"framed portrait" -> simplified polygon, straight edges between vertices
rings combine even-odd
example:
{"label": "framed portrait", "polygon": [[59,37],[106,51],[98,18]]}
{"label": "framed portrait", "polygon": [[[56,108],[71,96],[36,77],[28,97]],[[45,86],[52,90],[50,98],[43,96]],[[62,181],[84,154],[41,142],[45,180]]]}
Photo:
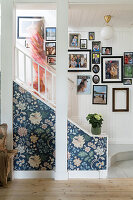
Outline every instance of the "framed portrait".
{"label": "framed portrait", "polygon": [[91,92],[91,76],[87,75],[78,75],[77,78],[77,94],[90,94]]}
{"label": "framed portrait", "polygon": [[46,42],[45,45],[46,55],[48,56],[52,55],[56,55],[56,42]]}
{"label": "framed portrait", "polygon": [[91,50],[68,50],[69,58],[69,66],[68,71],[71,72],[84,72],[85,70],[85,72],[89,71],[87,72],[91,71]]}
{"label": "framed portrait", "polygon": [[107,85],[93,85],[93,104],[103,104],[103,105],[107,104]]}
{"label": "framed portrait", "polygon": [[112,95],[113,93],[112,98],[112,108],[113,112],[128,112],[129,110],[129,88],[113,88],[112,91]]}
{"label": "framed portrait", "polygon": [[124,64],[133,64],[133,52],[124,52]]}
{"label": "framed portrait", "polygon": [[48,64],[52,65],[56,65],[56,56],[48,56],[47,59]]}
{"label": "framed portrait", "polygon": [[80,49],[87,49],[87,39],[80,39]]}
{"label": "framed portrait", "polygon": [[123,84],[126,85],[132,85],[132,79],[123,79]]}
{"label": "framed portrait", "polygon": [[80,34],[76,33],[69,33],[69,47],[74,48],[80,48]]}
{"label": "framed portrait", "polygon": [[124,78],[133,78],[133,65],[129,64],[125,64],[124,67],[123,71],[124,73]]}
{"label": "framed portrait", "polygon": [[101,59],[101,82],[104,83],[122,83],[123,81],[123,56],[102,56]]}
{"label": "framed portrait", "polygon": [[[42,17],[33,17],[19,16],[17,19],[17,39],[26,39],[30,38],[30,33],[29,29],[33,26],[38,22],[44,18]],[[44,30],[42,30],[43,34],[43,39],[44,37]],[[43,27],[42,27],[43,29],[45,28]]]}
{"label": "framed portrait", "polygon": [[99,72],[100,68],[99,69],[99,65],[94,65],[92,68],[93,73],[95,73],[95,74]]}
{"label": "framed portrait", "polygon": [[88,35],[89,40],[95,40],[95,32],[89,32]]}
{"label": "framed portrait", "polygon": [[56,27],[46,27],[46,41],[56,41]]}
{"label": "framed portrait", "polygon": [[100,53],[92,53],[92,64],[100,64]]}
{"label": "framed portrait", "polygon": [[92,52],[100,52],[101,50],[101,41],[93,41],[92,44]]}
{"label": "framed portrait", "polygon": [[100,80],[100,77],[98,75],[94,75],[93,78],[93,83],[98,84]]}
{"label": "framed portrait", "polygon": [[112,47],[102,47],[102,55],[112,55]]}

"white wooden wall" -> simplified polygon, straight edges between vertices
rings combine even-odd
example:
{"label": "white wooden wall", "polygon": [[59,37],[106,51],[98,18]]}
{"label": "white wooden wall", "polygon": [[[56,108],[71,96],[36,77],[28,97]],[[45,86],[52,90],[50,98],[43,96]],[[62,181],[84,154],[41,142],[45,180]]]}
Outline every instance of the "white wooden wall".
{"label": "white wooden wall", "polygon": [[[109,135],[109,142],[111,143],[128,144],[133,144],[133,133],[132,129],[133,119],[133,86],[124,86],[123,83],[109,83],[108,86],[108,95],[107,105],[96,105],[92,104],[92,91],[90,95],[77,95],[76,87],[75,86],[73,90],[71,90],[71,97],[69,100],[69,117],[86,129],[90,131],[90,126],[86,120],[86,117],[88,113],[99,113],[103,115],[104,121],[102,131],[108,135]],[[71,32],[78,32],[81,34],[81,38],[88,38],[88,32],[91,31],[95,31],[96,40],[98,41],[102,41],[102,46],[111,46],[112,48],[113,55],[123,55],[124,51],[133,51],[133,29],[129,28],[119,28],[114,29],[114,36],[112,40],[106,42],[101,40],[100,32],[100,28],[79,28],[75,29],[72,29],[68,31]],[[115,87],[129,87],[130,93],[130,111],[121,113],[119,112],[116,113],[112,112],[112,88],[114,88]],[[77,72],[71,73],[69,71],[68,76],[73,80],[74,80],[76,86],[77,77],[78,73]],[[92,49],[92,41],[88,41],[88,49]],[[80,74],[87,74],[92,76],[95,75],[93,72],[85,72]],[[101,70],[98,74],[101,79]],[[92,89],[93,91],[93,81],[92,83]],[[106,84],[105,82],[104,85]],[[121,99],[120,102],[121,104]]]}

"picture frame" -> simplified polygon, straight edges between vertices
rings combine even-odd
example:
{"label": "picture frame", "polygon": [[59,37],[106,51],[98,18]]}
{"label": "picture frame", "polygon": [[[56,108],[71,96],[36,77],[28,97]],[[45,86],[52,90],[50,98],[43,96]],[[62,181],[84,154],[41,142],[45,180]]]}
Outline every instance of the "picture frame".
{"label": "picture frame", "polygon": [[112,88],[112,111],[115,112],[129,112],[129,88]]}
{"label": "picture frame", "polygon": [[133,64],[133,52],[124,52],[124,64]]}
{"label": "picture frame", "polygon": [[89,40],[95,40],[95,32],[89,32],[88,35]]}
{"label": "picture frame", "polygon": [[100,80],[100,77],[98,75],[94,75],[92,81],[93,79],[93,83],[98,84]]}
{"label": "picture frame", "polygon": [[92,103],[95,104],[106,105],[107,103],[107,92],[108,86],[106,85],[93,85],[93,96]]}
{"label": "picture frame", "polygon": [[69,57],[69,61],[68,72],[90,72],[91,70],[91,50],[68,50]]}
{"label": "picture frame", "polygon": [[51,56],[56,55],[56,42],[45,42],[45,46],[46,54],[47,56]]}
{"label": "picture frame", "polygon": [[100,64],[100,53],[92,53],[92,64]]}
{"label": "picture frame", "polygon": [[[38,22],[44,18],[40,16],[41,17],[37,16],[39,17],[27,16],[18,16],[17,21],[17,39],[28,39],[30,38],[30,34],[28,30],[29,30],[29,28],[37,22]],[[43,37],[44,39],[44,35],[43,33]],[[44,33],[44,30],[43,31]]]}
{"label": "picture frame", "polygon": [[89,75],[78,75],[77,78],[77,94],[84,95],[82,94],[89,95],[91,92],[91,76]]}
{"label": "picture frame", "polygon": [[56,41],[56,27],[46,27],[46,41]]}
{"label": "picture frame", "polygon": [[80,39],[81,35],[78,33],[69,33],[69,48],[80,48]]}
{"label": "picture frame", "polygon": [[80,39],[80,49],[87,49],[87,39]]}
{"label": "picture frame", "polygon": [[124,78],[133,78],[133,65],[129,64],[124,64],[123,72],[124,74],[123,73]]}
{"label": "picture frame", "polygon": [[104,83],[122,83],[123,81],[123,56],[102,56],[101,59],[101,82]]}
{"label": "picture frame", "polygon": [[102,47],[102,55],[112,55],[112,47]]}
{"label": "picture frame", "polygon": [[93,65],[92,69],[93,73],[97,74],[100,70],[100,69],[99,65],[95,64],[96,65]]}
{"label": "picture frame", "polygon": [[92,41],[92,52],[99,53],[101,52],[101,41]]}
{"label": "picture frame", "polygon": [[48,56],[47,59],[48,64],[52,65],[56,65],[56,56]]}
{"label": "picture frame", "polygon": [[132,79],[123,79],[123,85],[132,85]]}

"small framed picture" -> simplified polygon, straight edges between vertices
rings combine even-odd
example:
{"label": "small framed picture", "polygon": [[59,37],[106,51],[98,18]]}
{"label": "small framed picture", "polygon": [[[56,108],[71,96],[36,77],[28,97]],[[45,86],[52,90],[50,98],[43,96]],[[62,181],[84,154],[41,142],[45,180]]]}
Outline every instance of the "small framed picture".
{"label": "small framed picture", "polygon": [[47,58],[47,62],[51,65],[56,65],[56,56],[48,56]]}
{"label": "small framed picture", "polygon": [[107,104],[107,85],[93,85],[93,104],[103,104],[103,105]]}
{"label": "small framed picture", "polygon": [[27,40],[25,40],[25,46],[26,48],[30,48],[30,42]]}
{"label": "small framed picture", "polygon": [[52,55],[56,55],[56,42],[46,42],[45,45],[46,55],[48,56]]}
{"label": "small framed picture", "polygon": [[92,52],[100,52],[101,50],[101,41],[93,41],[92,44]]}
{"label": "small framed picture", "polygon": [[56,27],[46,27],[46,41],[56,41]]}
{"label": "small framed picture", "polygon": [[102,47],[102,55],[112,55],[112,47]]}
{"label": "small framed picture", "polygon": [[129,64],[125,64],[124,67],[124,71],[123,69],[124,73],[124,78],[133,78],[133,65]]}
{"label": "small framed picture", "polygon": [[80,39],[80,49],[87,49],[87,39]]}
{"label": "small framed picture", "polygon": [[104,83],[122,83],[123,81],[123,56],[102,56],[101,59],[101,82]]}
{"label": "small framed picture", "polygon": [[124,64],[133,64],[133,52],[124,52]]}
{"label": "small framed picture", "polygon": [[69,67],[68,71],[71,72],[87,72],[91,71],[91,50],[70,50],[68,51],[69,57]]}
{"label": "small framed picture", "polygon": [[95,73],[95,74],[99,72],[100,68],[99,69],[99,65],[94,65],[92,69],[93,73]]}
{"label": "small framed picture", "polygon": [[89,37],[89,40],[95,40],[95,32],[90,32],[88,33]]}
{"label": "small framed picture", "polygon": [[113,101],[112,104],[112,108],[113,112],[128,112],[129,110],[129,88],[113,88],[112,90],[113,98],[112,96]]}
{"label": "small framed picture", "polygon": [[126,85],[132,85],[132,79],[123,79],[123,84]]}
{"label": "small framed picture", "polygon": [[100,77],[98,75],[94,75],[93,78],[93,82],[96,84],[98,84],[100,80]]}
{"label": "small framed picture", "polygon": [[91,76],[87,75],[78,75],[77,78],[77,94],[90,94],[91,92]]}
{"label": "small framed picture", "polygon": [[70,33],[69,36],[69,47],[80,48],[80,34],[76,33]]}
{"label": "small framed picture", "polygon": [[92,64],[100,64],[100,53],[92,53]]}

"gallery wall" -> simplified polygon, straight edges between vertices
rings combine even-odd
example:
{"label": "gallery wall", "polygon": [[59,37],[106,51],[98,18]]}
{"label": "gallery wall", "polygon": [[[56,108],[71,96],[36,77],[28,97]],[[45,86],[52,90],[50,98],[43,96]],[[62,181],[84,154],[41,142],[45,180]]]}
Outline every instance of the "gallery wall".
{"label": "gallery wall", "polygon": [[[102,132],[108,134],[110,143],[128,144],[133,144],[132,124],[133,120],[133,85],[123,85],[123,83],[107,83],[109,84],[99,82],[98,85],[108,85],[107,101],[107,105],[100,105],[92,104],[92,99],[93,85],[97,85],[91,81],[91,95],[82,95],[77,94],[77,75],[91,75],[92,77],[95,75],[92,71],[90,72],[69,72],[68,75],[74,82],[75,85],[71,91],[71,99],[69,99],[69,116],[71,119],[79,124],[87,130],[90,131],[90,126],[86,120],[87,114],[92,113],[98,113],[103,116],[104,120],[102,128]],[[100,34],[101,28],[93,28],[88,27],[84,28],[79,28],[69,29],[69,33],[81,33],[81,39],[88,39],[88,32],[95,31],[95,41],[101,41],[101,47],[112,47],[112,56],[123,56],[125,52],[133,52],[133,28],[114,28],[114,32],[113,39],[106,41],[102,41]],[[112,112],[112,88],[129,88],[129,112]],[[92,49],[92,41],[88,41],[88,49]],[[98,74],[101,80],[101,69]],[[119,104],[121,105],[121,99],[118,99]],[[101,63],[99,66],[101,67]]]}

